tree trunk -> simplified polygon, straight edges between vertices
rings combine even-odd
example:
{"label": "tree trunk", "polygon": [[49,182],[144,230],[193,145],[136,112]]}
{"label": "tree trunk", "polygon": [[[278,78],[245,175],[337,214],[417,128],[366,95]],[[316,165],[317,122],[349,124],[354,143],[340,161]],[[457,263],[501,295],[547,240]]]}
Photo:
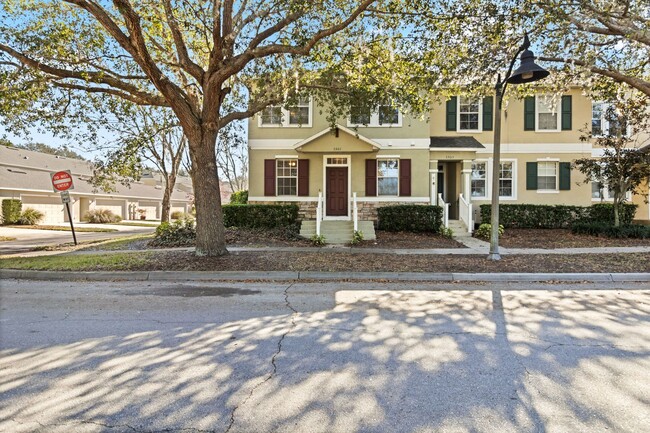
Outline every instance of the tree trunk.
{"label": "tree trunk", "polygon": [[222,213],[220,188],[217,169],[215,148],[217,133],[203,126],[200,136],[186,134],[188,139],[190,157],[192,161],[192,167],[191,174],[195,198],[196,216],[196,254],[200,256],[220,256],[228,253],[225,243],[225,232]]}
{"label": "tree trunk", "polygon": [[175,185],[176,179],[176,174],[172,173],[167,176],[164,176],[165,186],[162,204],[161,218],[161,222],[169,222],[170,217],[171,201],[171,196]]}
{"label": "tree trunk", "polygon": [[614,225],[615,227],[619,227],[620,223],[619,214],[619,202],[618,198],[616,198],[613,204],[614,216]]}

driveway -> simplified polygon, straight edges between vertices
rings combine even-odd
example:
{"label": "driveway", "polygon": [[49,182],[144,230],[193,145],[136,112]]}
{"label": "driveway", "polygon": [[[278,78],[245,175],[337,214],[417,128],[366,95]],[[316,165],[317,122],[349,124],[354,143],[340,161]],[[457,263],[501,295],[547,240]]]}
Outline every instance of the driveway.
{"label": "driveway", "polygon": [[[14,241],[6,241],[0,242],[0,255],[21,253],[29,251],[37,247],[50,246],[73,242],[72,232],[68,231],[25,229],[0,226],[0,236],[4,236],[16,238]],[[80,227],[87,227],[108,228],[118,230],[114,232],[76,232],[77,241],[104,240],[139,234],[154,233],[156,225],[148,227],[100,224],[75,223],[75,228]]]}
{"label": "driveway", "polygon": [[308,283],[38,282],[6,280],[1,287],[0,368],[0,431],[89,432],[413,432],[642,432],[650,426],[650,285],[641,283],[541,284],[452,284]]}

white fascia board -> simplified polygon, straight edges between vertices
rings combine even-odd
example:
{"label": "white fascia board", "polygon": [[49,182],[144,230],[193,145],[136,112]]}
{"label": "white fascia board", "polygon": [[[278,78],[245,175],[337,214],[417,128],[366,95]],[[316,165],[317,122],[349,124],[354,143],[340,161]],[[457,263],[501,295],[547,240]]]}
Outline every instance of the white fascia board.
{"label": "white fascia board", "polygon": [[429,148],[430,142],[430,138],[426,137],[427,138],[400,138],[396,139],[392,138],[378,138],[374,139],[375,142],[380,144],[384,149],[388,148],[405,149],[424,149]]}
{"label": "white fascia board", "polygon": [[[381,149],[382,146],[377,142],[366,137],[353,130],[343,126],[339,124],[335,124],[335,128],[357,138],[358,139],[369,144],[377,149]],[[332,128],[328,127],[322,131],[295,144],[293,147],[297,149],[322,136],[332,131]]]}
{"label": "white fascia board", "polygon": [[[554,154],[571,153],[591,153],[592,149],[591,143],[585,142],[579,142],[577,143],[507,143],[501,145],[501,153],[515,153],[519,154],[550,153]],[[486,149],[477,149],[477,154],[493,154],[493,143],[483,143]]]}
{"label": "white fascia board", "polygon": [[249,139],[248,144],[251,149],[267,149],[272,150],[287,149],[291,149],[301,140],[293,139]]}

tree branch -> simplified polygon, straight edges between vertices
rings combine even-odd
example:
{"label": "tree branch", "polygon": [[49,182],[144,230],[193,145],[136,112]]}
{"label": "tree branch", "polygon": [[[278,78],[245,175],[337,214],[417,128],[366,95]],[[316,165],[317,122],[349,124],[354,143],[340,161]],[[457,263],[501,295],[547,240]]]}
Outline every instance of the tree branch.
{"label": "tree branch", "polygon": [[197,64],[190,59],[187,48],[175,17],[172,10],[170,0],[164,0],[163,2],[168,25],[169,25],[176,48],[179,63],[181,67],[199,82],[202,82],[204,73],[203,69]]}

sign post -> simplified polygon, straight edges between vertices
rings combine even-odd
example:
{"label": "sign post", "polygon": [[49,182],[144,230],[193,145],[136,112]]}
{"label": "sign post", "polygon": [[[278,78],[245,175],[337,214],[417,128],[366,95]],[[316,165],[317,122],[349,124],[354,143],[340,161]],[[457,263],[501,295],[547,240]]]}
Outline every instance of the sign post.
{"label": "sign post", "polygon": [[74,188],[72,176],[70,170],[67,170],[51,173],[52,184],[55,192],[60,192],[62,201],[65,205],[75,245],[78,245],[76,234],[74,228],[72,215],[70,209],[70,197],[69,190]]}

